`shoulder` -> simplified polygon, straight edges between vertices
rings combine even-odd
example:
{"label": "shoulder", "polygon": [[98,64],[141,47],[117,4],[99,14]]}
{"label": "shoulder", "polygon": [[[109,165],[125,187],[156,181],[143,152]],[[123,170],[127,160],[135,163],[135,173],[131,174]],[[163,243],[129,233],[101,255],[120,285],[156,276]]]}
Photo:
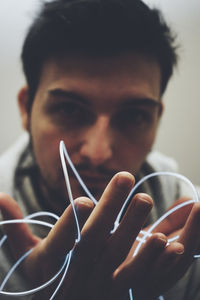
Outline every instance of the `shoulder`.
{"label": "shoulder", "polygon": [[17,141],[6,151],[0,156],[0,191],[3,192],[8,193],[12,196],[13,185],[13,181],[15,170],[17,166],[20,157],[22,153],[26,147],[28,143],[29,138],[27,133],[24,133],[23,135],[19,137]]}
{"label": "shoulder", "polygon": [[[152,151],[147,157],[144,166],[143,170],[147,170],[145,175],[150,175],[148,174],[153,173],[162,172],[154,175],[154,181],[150,181],[151,187],[156,195],[159,194],[159,198],[157,201],[157,205],[164,207],[164,211],[176,200],[178,196],[179,186],[179,181],[176,176],[173,176],[173,174],[178,172],[178,164],[173,158],[161,153],[157,151]],[[155,200],[156,203],[156,199]]]}
{"label": "shoulder", "polygon": [[[157,151],[152,151],[147,157],[146,161],[147,165],[149,165],[153,171],[154,172],[171,172],[170,176],[167,175],[159,176],[159,179],[161,183],[164,194],[169,195],[168,197],[169,199],[173,199],[175,200],[180,197],[189,197],[193,198],[195,194],[194,195],[194,190],[195,188],[199,191],[199,187],[195,187],[193,186],[192,188],[192,183],[188,184],[189,180],[185,177],[184,176],[178,177],[179,176],[175,175],[179,173],[178,166],[177,162],[171,157],[165,155]],[[173,173],[175,173],[174,175],[173,177]]]}
{"label": "shoulder", "polygon": [[176,161],[173,158],[163,154],[157,151],[152,151],[147,157],[146,162],[156,171],[154,172],[163,171],[177,172],[178,170],[178,165]]}

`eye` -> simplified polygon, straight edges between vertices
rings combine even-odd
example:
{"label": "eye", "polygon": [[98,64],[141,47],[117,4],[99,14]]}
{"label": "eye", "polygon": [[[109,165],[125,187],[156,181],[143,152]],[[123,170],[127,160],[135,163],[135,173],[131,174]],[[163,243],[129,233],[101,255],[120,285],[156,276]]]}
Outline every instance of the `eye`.
{"label": "eye", "polygon": [[74,101],[65,101],[61,102],[55,103],[49,107],[48,112],[53,121],[59,125],[65,125],[73,127],[81,127],[90,125],[93,121],[94,121],[95,117],[94,113],[90,110],[88,106]]}
{"label": "eye", "polygon": [[74,116],[80,114],[80,112],[84,109],[81,106],[76,104],[77,103],[71,102],[63,102],[65,103],[60,103],[56,105],[55,106],[55,112],[61,114],[65,115],[66,116],[70,116],[68,117]]}
{"label": "eye", "polygon": [[136,129],[137,131],[139,130],[143,130],[147,128],[153,123],[154,117],[155,114],[151,111],[145,110],[147,109],[137,108],[126,108],[117,112],[113,119],[112,123],[118,130],[123,131],[128,130],[132,130]]}

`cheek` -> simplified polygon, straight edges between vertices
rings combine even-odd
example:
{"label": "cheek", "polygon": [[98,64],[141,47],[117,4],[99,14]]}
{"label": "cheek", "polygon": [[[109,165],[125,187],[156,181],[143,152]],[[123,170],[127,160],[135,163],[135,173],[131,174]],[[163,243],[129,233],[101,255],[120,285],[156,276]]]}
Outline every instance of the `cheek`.
{"label": "cheek", "polygon": [[123,163],[126,168],[126,170],[131,172],[132,174],[136,174],[139,170],[149,152],[151,151],[153,143],[154,143],[155,135],[155,131],[152,131],[147,134],[141,138],[138,138],[134,139],[134,137],[130,139],[125,141],[121,144],[124,146],[120,149],[122,149],[120,156],[120,162],[124,161],[124,163]]}
{"label": "cheek", "polygon": [[46,169],[48,172],[53,174],[56,170],[60,163],[59,154],[59,145],[60,139],[55,130],[51,130],[51,128],[45,128],[44,130],[41,128],[33,128],[31,133],[32,135],[33,150],[38,164],[43,173],[44,173]]}
{"label": "cheek", "polygon": [[73,152],[79,142],[80,138],[79,134],[74,132],[68,131],[66,127],[61,127],[55,124],[44,114],[38,113],[39,109],[35,109],[32,114],[31,125],[31,134],[33,149],[38,166],[39,165],[42,175],[47,179],[53,183],[57,182],[63,174],[62,171],[59,150],[59,145],[61,140],[64,140],[69,152]]}
{"label": "cheek", "polygon": [[151,149],[155,139],[156,134],[156,130],[150,130],[150,131],[140,139],[138,141],[137,145],[138,151],[142,156],[146,156],[146,154],[148,154]]}
{"label": "cheek", "polygon": [[42,172],[43,173],[47,172],[52,174],[56,172],[57,166],[60,167],[59,148],[59,144],[62,137],[58,129],[43,115],[37,113],[33,110],[32,114],[31,123],[31,134],[33,149],[35,156],[37,162]]}

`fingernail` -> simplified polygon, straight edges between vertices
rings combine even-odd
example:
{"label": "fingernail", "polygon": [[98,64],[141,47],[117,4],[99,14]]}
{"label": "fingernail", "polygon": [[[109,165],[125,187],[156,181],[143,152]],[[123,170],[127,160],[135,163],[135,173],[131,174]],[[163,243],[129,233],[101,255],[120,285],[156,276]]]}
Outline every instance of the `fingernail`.
{"label": "fingernail", "polygon": [[160,233],[156,233],[157,236],[158,234],[158,240],[160,241],[161,245],[166,246],[167,242],[167,238],[164,234]]}
{"label": "fingernail", "polygon": [[136,202],[136,206],[141,208],[148,209],[152,208],[153,204],[151,197],[149,195],[142,193],[139,194],[135,197],[137,197]]}
{"label": "fingernail", "polygon": [[179,249],[177,249],[176,254],[180,255],[184,254],[184,247],[183,247]]}
{"label": "fingernail", "polygon": [[83,205],[85,207],[93,208],[94,206],[94,205],[91,200],[85,197],[79,197],[81,198],[77,198],[74,203],[77,208],[80,206],[78,205]]}
{"label": "fingernail", "polygon": [[116,183],[119,188],[129,188],[133,187],[134,182],[134,178],[130,173],[123,171],[125,172],[121,172],[116,175],[117,177]]}

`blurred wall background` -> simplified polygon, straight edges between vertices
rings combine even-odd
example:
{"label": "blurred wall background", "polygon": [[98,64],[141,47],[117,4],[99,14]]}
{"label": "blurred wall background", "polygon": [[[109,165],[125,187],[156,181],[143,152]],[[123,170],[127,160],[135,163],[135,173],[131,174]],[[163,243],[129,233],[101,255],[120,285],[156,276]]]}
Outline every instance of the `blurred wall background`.
{"label": "blurred wall background", "polygon": [[[169,85],[166,93],[164,97],[165,107],[165,112],[161,123],[155,148],[173,157],[178,161],[180,168],[180,172],[188,177],[195,183],[200,185],[200,161],[199,157],[200,145],[199,133],[200,125],[200,101],[199,91],[200,79],[200,0],[194,0],[186,1],[180,0],[145,0],[149,5],[159,7],[163,12],[165,17],[178,35],[178,41],[181,46],[179,51],[181,59],[179,65]],[[21,126],[18,114],[16,96],[19,89],[25,82],[21,69],[20,56],[21,46],[27,29],[41,0],[1,0],[0,17],[0,39],[1,43],[0,58],[0,135],[1,139],[0,146],[0,154],[13,143],[22,132]]]}

